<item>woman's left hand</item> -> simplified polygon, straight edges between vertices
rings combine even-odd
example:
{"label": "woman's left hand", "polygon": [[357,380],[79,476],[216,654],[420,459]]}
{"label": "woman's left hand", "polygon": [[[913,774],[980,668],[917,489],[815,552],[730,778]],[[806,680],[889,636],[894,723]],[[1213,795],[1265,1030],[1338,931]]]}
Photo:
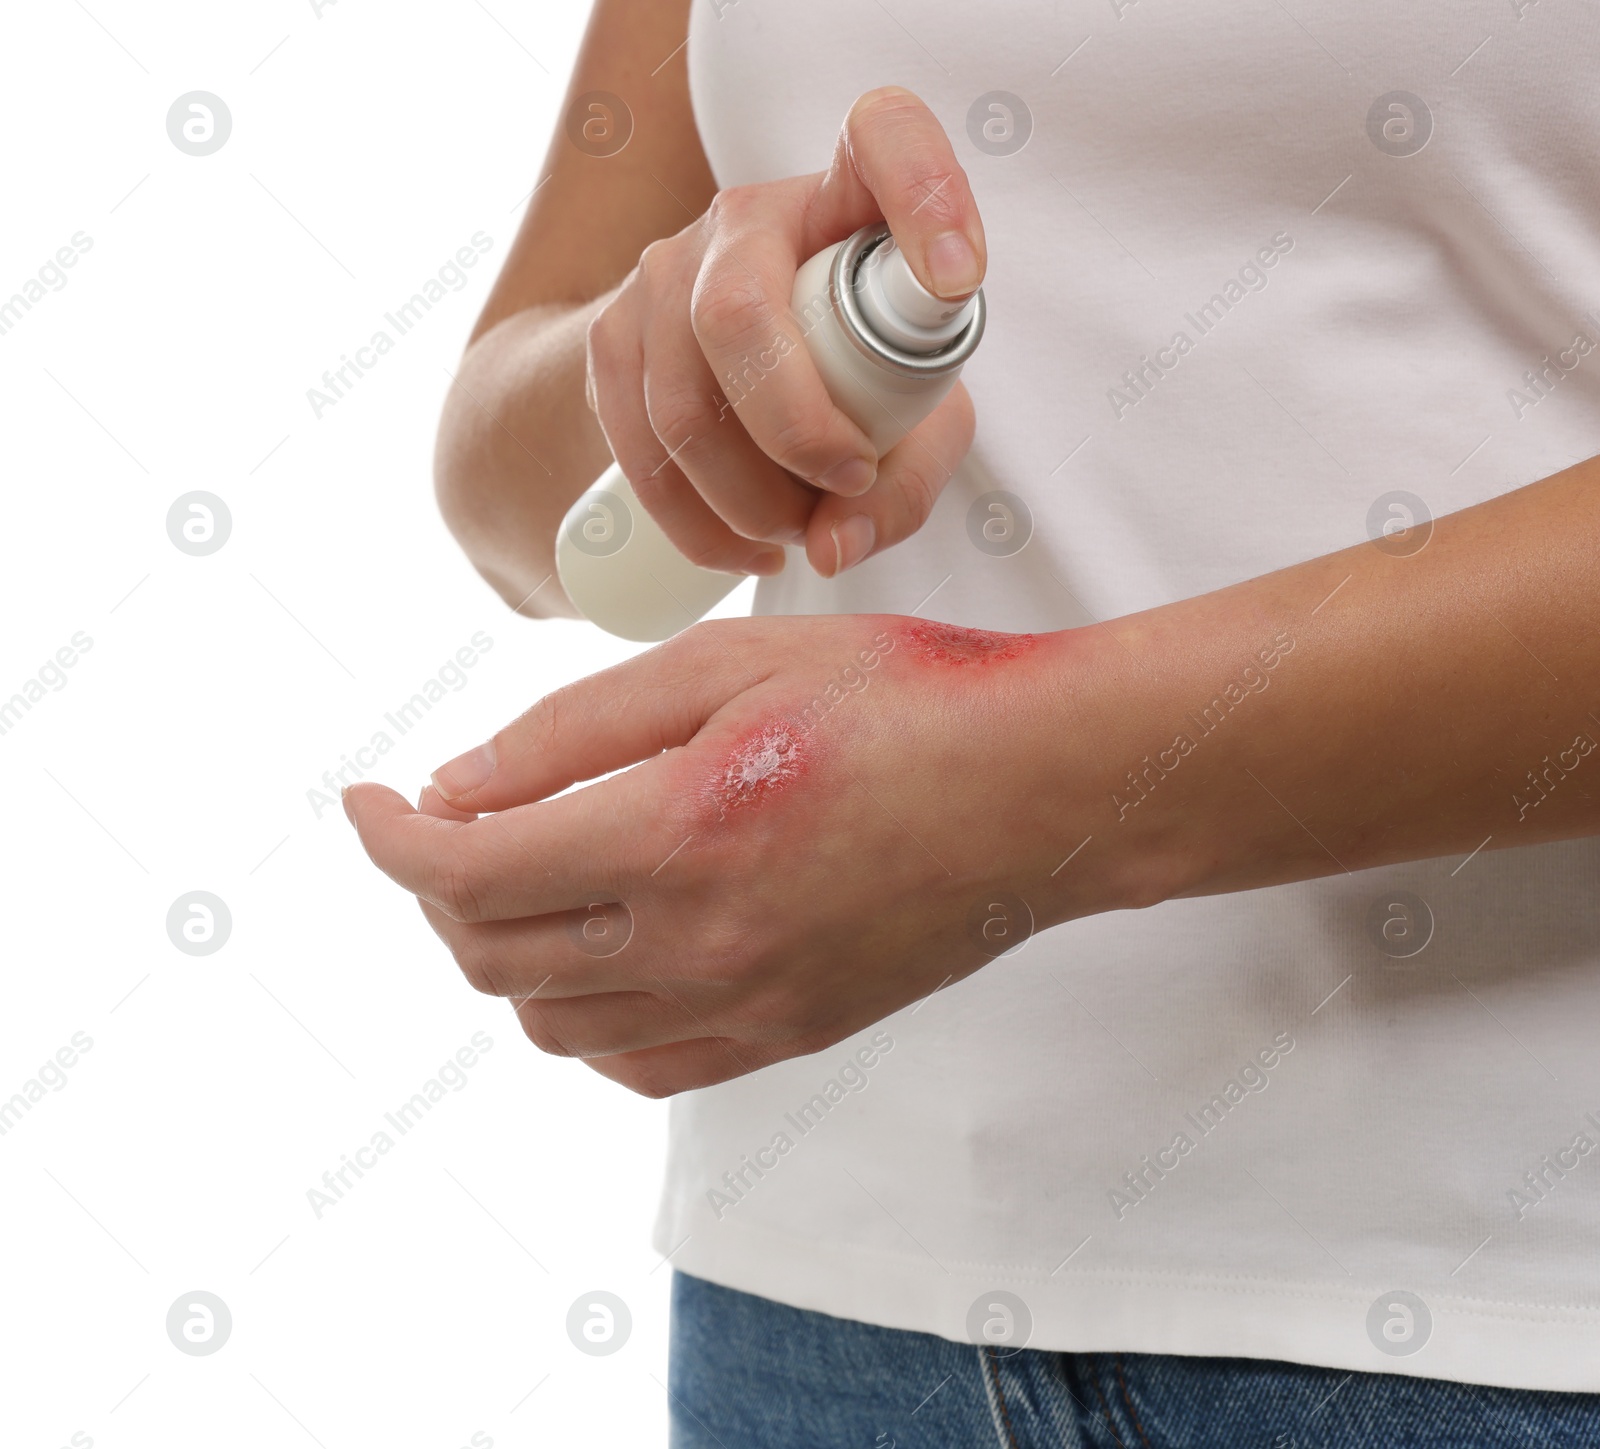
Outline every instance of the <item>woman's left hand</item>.
{"label": "woman's left hand", "polygon": [[[356,784],[344,804],[375,864],[418,897],[425,915],[477,989],[513,999],[525,1032],[543,1051],[585,1058],[596,1070],[650,1097],[707,1085],[828,1046],[980,967],[1056,919],[1134,903],[1086,868],[1051,875],[1084,836],[1091,771],[1061,770],[1085,724],[1069,683],[1092,647],[1081,634],[995,635],[895,615],[724,620],[700,625],[651,651],[551,694],[483,746],[437,771],[417,810],[385,786]],[[1082,810],[1059,782],[1079,775]]]}

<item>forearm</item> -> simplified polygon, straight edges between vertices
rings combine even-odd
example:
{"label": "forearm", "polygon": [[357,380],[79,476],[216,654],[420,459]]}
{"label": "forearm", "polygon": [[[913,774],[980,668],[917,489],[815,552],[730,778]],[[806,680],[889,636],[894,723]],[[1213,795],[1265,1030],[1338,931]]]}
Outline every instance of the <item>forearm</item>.
{"label": "forearm", "polygon": [[460,365],[444,406],[435,453],[435,484],[442,515],[471,562],[509,605],[533,616],[574,616],[554,573],[555,534],[568,507],[612,460],[605,438],[584,397],[585,329],[605,298],[593,302],[532,306],[505,319],[472,343]]}
{"label": "forearm", "polygon": [[652,242],[673,235],[707,207],[716,189],[695,128],[684,57],[689,0],[596,0],[549,149],[518,235],[480,316],[445,403],[436,449],[435,482],[444,517],[473,563],[509,604],[530,615],[573,614],[554,573],[554,538],[563,513],[612,459],[585,395],[586,329]]}
{"label": "forearm", "polygon": [[[1595,461],[1436,522],[1426,546],[1406,557],[1365,544],[1207,595],[1092,628],[1082,651],[1102,683],[1090,708],[1097,737],[1108,742],[1097,764],[1103,804],[1083,819],[1083,834],[1124,864],[1115,873],[1137,901],[1247,889],[1414,859],[1459,855],[1600,833],[1600,640],[1600,461]],[[1072,650],[1062,652],[1059,676],[1073,678]]]}

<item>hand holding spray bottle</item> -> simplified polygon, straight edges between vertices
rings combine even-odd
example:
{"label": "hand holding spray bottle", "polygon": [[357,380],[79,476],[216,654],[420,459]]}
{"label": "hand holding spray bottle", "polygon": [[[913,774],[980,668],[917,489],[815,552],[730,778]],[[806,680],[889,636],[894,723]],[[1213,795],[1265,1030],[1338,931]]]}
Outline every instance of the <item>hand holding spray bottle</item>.
{"label": "hand holding spray bottle", "polygon": [[[791,302],[806,346],[832,399],[865,433],[881,457],[943,401],[981,338],[986,317],[981,289],[959,304],[938,298],[918,282],[885,224],[875,223],[810,258],[797,272]],[[625,474],[614,462],[567,512],[556,539],[556,567],[567,597],[585,617],[617,637],[642,642],[662,641],[696,621],[743,581],[744,576],[698,567],[679,552],[639,502]]]}

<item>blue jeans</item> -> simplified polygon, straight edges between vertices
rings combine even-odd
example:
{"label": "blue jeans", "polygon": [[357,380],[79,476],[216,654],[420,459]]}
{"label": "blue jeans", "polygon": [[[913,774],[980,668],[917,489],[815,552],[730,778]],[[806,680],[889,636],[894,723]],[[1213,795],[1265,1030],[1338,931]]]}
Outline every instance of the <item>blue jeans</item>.
{"label": "blue jeans", "polygon": [[1548,1393],[1263,1361],[1132,1354],[994,1350],[795,1309],[678,1273],[674,1279],[670,1365],[671,1449],[1145,1449],[1569,1449],[1600,1446],[1600,1394]]}

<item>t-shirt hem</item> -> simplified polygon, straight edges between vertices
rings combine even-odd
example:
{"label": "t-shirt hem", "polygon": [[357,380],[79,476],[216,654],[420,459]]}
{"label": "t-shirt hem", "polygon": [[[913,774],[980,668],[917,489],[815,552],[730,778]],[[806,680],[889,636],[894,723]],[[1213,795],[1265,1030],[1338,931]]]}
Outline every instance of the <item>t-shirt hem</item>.
{"label": "t-shirt hem", "polygon": [[729,1220],[675,1242],[669,1213],[658,1219],[654,1244],[679,1270],[731,1289],[836,1317],[968,1343],[967,1315],[986,1292],[1005,1288],[1023,1299],[1033,1324],[1026,1347],[1061,1352],[1116,1352],[1267,1359],[1351,1371],[1375,1372],[1539,1391],[1600,1392],[1600,1312],[1564,1304],[1516,1303],[1421,1291],[1429,1322],[1418,1346],[1403,1353],[1384,1352],[1368,1336],[1372,1305],[1406,1284],[1289,1282],[1263,1278],[1225,1278],[1175,1272],[1058,1270],[1050,1275],[963,1268],[863,1247],[800,1238]]}

